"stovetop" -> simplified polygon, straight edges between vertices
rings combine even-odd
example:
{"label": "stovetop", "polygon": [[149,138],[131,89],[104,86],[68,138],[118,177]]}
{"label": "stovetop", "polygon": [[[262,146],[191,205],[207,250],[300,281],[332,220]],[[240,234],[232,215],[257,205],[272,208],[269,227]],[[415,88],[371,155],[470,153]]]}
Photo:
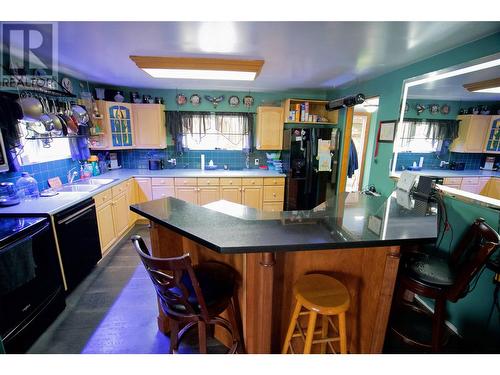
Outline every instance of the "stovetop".
{"label": "stovetop", "polygon": [[31,227],[47,219],[48,218],[42,217],[0,217],[0,247],[9,242],[23,235],[23,232],[28,232]]}

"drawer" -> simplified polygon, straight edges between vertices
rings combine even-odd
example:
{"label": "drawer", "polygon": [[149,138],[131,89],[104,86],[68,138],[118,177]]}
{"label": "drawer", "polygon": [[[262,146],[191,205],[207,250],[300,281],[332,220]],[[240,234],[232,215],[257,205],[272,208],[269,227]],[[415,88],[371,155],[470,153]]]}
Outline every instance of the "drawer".
{"label": "drawer", "polygon": [[280,186],[284,186],[285,184],[285,178],[264,178],[264,185],[266,186],[275,185]]}
{"label": "drawer", "polygon": [[467,185],[475,185],[479,183],[479,177],[464,177],[462,180],[462,184]]}
{"label": "drawer", "polygon": [[462,181],[462,178],[444,178],[443,183],[445,185],[460,185]]}
{"label": "drawer", "polygon": [[175,183],[175,186],[196,186],[197,184],[197,178],[176,178],[174,179]]}
{"label": "drawer", "polygon": [[263,178],[242,178],[242,185],[247,186],[251,186],[253,185],[258,186],[262,186],[263,184]]}
{"label": "drawer", "polygon": [[272,212],[278,212],[283,211],[283,202],[264,202],[262,207],[263,209],[263,211]]}
{"label": "drawer", "polygon": [[283,201],[284,199],[284,188],[281,186],[264,186],[264,191],[263,198],[264,196],[264,201]]}
{"label": "drawer", "polygon": [[241,186],[242,182],[241,178],[220,178],[220,185],[223,186]]}
{"label": "drawer", "polygon": [[153,187],[154,186],[173,186],[174,184],[174,178],[153,178],[151,179]]}
{"label": "drawer", "polygon": [[120,184],[113,187],[112,190],[112,196],[115,197],[127,191],[127,188],[126,183],[120,183]]}
{"label": "drawer", "polygon": [[97,207],[101,206],[112,199],[112,189],[108,189],[94,196],[94,200]]}
{"label": "drawer", "polygon": [[219,178],[198,178],[197,181],[198,186],[218,186],[219,184]]}

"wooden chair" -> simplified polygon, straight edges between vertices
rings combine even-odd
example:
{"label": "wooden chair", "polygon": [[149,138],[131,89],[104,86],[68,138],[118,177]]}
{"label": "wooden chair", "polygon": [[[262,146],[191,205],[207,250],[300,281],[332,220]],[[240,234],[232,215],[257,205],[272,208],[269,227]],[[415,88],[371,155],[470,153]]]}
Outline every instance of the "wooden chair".
{"label": "wooden chair", "polygon": [[[432,316],[432,338],[431,343],[423,343],[406,337],[393,327],[393,331],[401,337],[407,343],[429,348],[436,353],[441,352],[443,343],[446,301],[455,302],[467,295],[470,283],[486,263],[491,254],[493,254],[500,244],[500,237],[498,233],[485,223],[484,219],[478,218],[464,235],[456,248],[448,259],[429,253],[417,253],[409,254],[408,259],[404,260],[400,271],[398,288],[395,298],[395,304],[393,310],[393,316],[399,312],[402,307],[410,307],[403,303],[403,294],[407,290],[419,295],[430,298],[435,300],[434,312]],[[424,310],[416,309],[415,310],[424,314]]]}
{"label": "wooden chair", "polygon": [[[295,284],[293,289],[296,300],[297,300],[290,323],[282,350],[282,354],[287,354],[290,350],[293,355],[295,352],[292,342],[294,337],[301,337],[304,342],[303,354],[307,354],[311,353],[312,345],[317,343],[321,344],[320,353],[326,353],[326,346],[328,345],[332,352],[336,352],[332,343],[339,342],[340,354],[347,354],[347,343],[345,314],[349,307],[350,303],[350,296],[346,287],[340,282],[334,278],[323,274],[308,274],[301,277]],[[304,330],[299,321],[300,316],[308,315],[308,322],[305,335]],[[321,330],[316,330],[316,322],[318,314],[321,315]],[[335,325],[330,316],[338,316],[338,329]],[[330,326],[337,335],[329,337],[329,330]],[[314,335],[320,335],[320,338],[314,340]]]}
{"label": "wooden chair", "polygon": [[[243,348],[237,322],[234,301],[236,282],[236,273],[230,266],[216,262],[206,262],[193,267],[189,254],[172,258],[158,258],[151,256],[149,251],[143,239],[137,235],[133,235],[131,240],[155,287],[162,310],[168,318],[171,330],[169,353],[177,352],[179,344],[184,334],[196,325],[198,329],[199,347],[200,353],[207,353],[207,326],[219,325],[231,334],[232,344],[228,353],[243,352]],[[227,309],[229,320],[218,316]],[[180,329],[181,324],[186,325]]]}

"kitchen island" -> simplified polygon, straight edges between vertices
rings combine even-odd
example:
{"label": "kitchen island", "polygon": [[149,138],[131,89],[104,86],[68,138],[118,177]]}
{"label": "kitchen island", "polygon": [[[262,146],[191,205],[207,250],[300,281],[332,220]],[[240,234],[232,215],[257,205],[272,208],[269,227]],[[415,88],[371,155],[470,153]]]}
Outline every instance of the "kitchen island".
{"label": "kitchen island", "polygon": [[[352,353],[380,353],[382,349],[399,262],[400,247],[406,244],[432,242],[437,238],[437,205],[393,195],[388,198],[369,196],[358,193],[346,193],[333,198],[310,211],[263,212],[240,205],[224,201],[214,202],[202,207],[173,198],[160,199],[131,206],[131,210],[151,221],[151,239],[153,255],[159,257],[170,257],[190,253],[194,263],[210,260],[216,260],[229,264],[238,271],[240,278],[238,294],[246,351],[250,353],[276,353],[280,351],[292,311],[293,301],[292,285],[301,275],[311,272],[320,272],[332,275],[346,285],[351,295],[351,305],[347,315],[348,351]],[[168,321],[160,309],[158,319],[159,329],[164,332],[168,331]]]}

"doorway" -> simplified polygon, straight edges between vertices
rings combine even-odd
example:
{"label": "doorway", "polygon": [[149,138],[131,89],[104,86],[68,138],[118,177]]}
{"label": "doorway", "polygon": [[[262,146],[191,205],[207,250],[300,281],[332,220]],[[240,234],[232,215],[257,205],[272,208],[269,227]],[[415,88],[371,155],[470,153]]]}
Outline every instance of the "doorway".
{"label": "doorway", "polygon": [[349,157],[345,190],[347,192],[361,191],[365,187],[364,178],[365,167],[367,151],[368,139],[372,117],[375,117],[378,109],[378,97],[368,99],[362,104],[354,106],[351,131],[351,142],[349,146]]}

